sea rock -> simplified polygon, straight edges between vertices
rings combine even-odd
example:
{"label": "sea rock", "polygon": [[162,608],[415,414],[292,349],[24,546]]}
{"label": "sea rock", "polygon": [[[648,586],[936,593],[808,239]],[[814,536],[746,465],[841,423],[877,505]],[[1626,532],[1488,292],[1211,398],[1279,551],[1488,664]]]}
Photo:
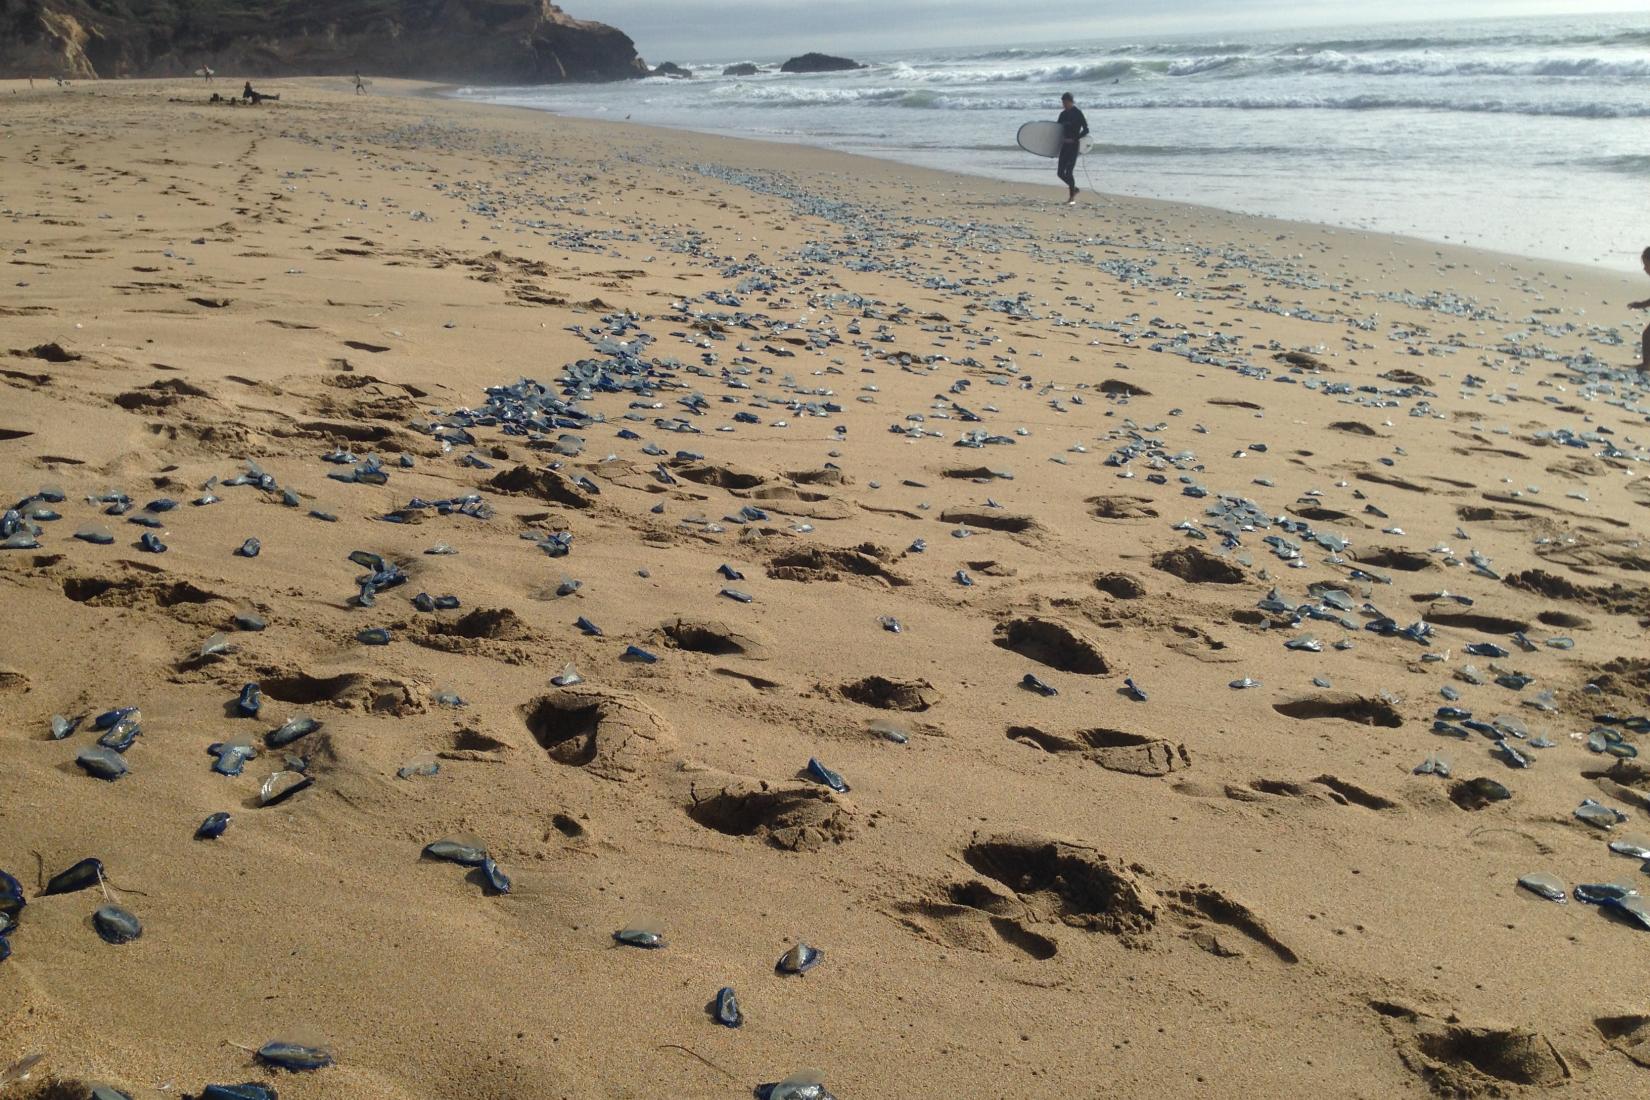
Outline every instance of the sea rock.
{"label": "sea rock", "polygon": [[863,64],[848,59],[815,52],[811,52],[786,60],[781,67],[781,71],[788,73],[809,73],[851,70],[865,68]]}
{"label": "sea rock", "polygon": [[382,3],[377,0],[300,0],[274,5],[257,0],[223,0],[210,6],[86,4],[81,0],[37,0],[33,3],[0,5],[0,77],[57,76],[84,78],[179,76],[204,65],[239,76],[368,74],[436,80],[521,83],[613,80],[646,76],[649,70],[627,35],[605,24],[572,18],[549,0],[447,0],[441,4]]}
{"label": "sea rock", "polygon": [[666,61],[661,63],[652,69],[649,75],[685,79],[691,79],[694,75],[692,71],[673,62]]}
{"label": "sea rock", "polygon": [[755,64],[746,62],[729,65],[724,68],[722,75],[741,77],[755,75],[760,71]]}

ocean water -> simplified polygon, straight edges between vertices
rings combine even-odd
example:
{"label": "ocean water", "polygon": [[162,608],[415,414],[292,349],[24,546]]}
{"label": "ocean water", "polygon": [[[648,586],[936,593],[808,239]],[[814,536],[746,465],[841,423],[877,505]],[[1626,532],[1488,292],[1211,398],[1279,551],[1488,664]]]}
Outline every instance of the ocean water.
{"label": "ocean water", "polygon": [[1650,239],[1650,13],[1556,19],[1458,22],[1325,31],[910,51],[860,57],[869,67],[845,74],[721,76],[724,65],[749,60],[775,70],[779,59],[730,57],[677,61],[696,72],[692,80],[653,78],[624,84],[461,89],[461,96],[594,118],[622,119],[701,132],[821,146],[913,164],[1048,186],[1050,198],[1060,195],[1051,162],[1019,151],[1013,137],[1021,122],[1057,115],[1059,94],[1070,90],[1089,119],[1096,145],[1078,169],[1094,190],[1196,203],[1229,210],[1394,233],[1630,271]]}

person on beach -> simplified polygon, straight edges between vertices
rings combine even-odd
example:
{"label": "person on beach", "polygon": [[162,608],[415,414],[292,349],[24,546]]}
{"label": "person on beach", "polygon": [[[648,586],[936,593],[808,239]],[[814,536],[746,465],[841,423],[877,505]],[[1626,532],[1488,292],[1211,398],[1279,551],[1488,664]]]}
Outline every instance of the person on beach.
{"label": "person on beach", "polygon": [[365,84],[358,70],[357,70],[354,76],[354,89],[356,95],[360,95],[365,94]]}
{"label": "person on beach", "polygon": [[1069,187],[1067,205],[1075,205],[1079,190],[1075,184],[1074,170],[1079,152],[1080,139],[1087,136],[1090,132],[1085,116],[1076,106],[1073,95],[1068,92],[1061,96],[1062,110],[1056,122],[1065,130],[1057,163],[1057,176]]}
{"label": "person on beach", "polygon": [[[1636,367],[1641,373],[1650,374],[1650,325],[1647,325],[1642,336],[1641,349],[1641,361]],[[1650,246],[1641,253],[1641,263],[1646,273],[1650,275]],[[1650,309],[1650,298],[1636,302],[1629,303],[1628,308],[1641,310]]]}

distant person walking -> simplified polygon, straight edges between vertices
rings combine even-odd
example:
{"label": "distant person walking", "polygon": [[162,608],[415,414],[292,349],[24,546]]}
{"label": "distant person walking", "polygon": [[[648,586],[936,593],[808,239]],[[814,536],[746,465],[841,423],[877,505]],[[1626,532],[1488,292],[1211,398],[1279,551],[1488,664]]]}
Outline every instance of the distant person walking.
{"label": "distant person walking", "polygon": [[1080,139],[1089,135],[1090,131],[1085,116],[1076,106],[1073,95],[1068,92],[1061,96],[1062,110],[1057,120],[1064,132],[1057,164],[1057,177],[1067,185],[1069,191],[1067,205],[1075,205],[1079,190],[1075,183],[1074,170],[1080,149]]}
{"label": "distant person walking", "polygon": [[[1636,368],[1642,373],[1650,373],[1650,325],[1647,325],[1642,337],[1641,346],[1641,360]],[[1646,273],[1650,275],[1650,248],[1646,248],[1641,255],[1641,263]],[[1636,302],[1629,303],[1628,308],[1641,310],[1650,309],[1650,298]]]}
{"label": "distant person walking", "polygon": [[365,83],[357,69],[354,76],[354,89],[356,95],[360,95],[365,94]]}

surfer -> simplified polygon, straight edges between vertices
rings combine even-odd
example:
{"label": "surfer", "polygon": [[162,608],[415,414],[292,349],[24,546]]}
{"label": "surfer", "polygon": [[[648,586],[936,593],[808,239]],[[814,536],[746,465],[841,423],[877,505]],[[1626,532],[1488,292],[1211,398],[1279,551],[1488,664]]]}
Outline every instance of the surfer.
{"label": "surfer", "polygon": [[1080,139],[1089,135],[1089,127],[1083,113],[1076,107],[1073,95],[1068,92],[1061,96],[1062,110],[1057,120],[1064,132],[1057,164],[1057,177],[1067,185],[1069,191],[1067,205],[1075,205],[1079,190],[1075,183],[1074,170],[1079,151]]}
{"label": "surfer", "polygon": [[[1642,337],[1641,352],[1641,361],[1636,368],[1642,373],[1650,374],[1650,325],[1647,325]],[[1646,248],[1641,255],[1642,265],[1646,273],[1650,275],[1650,248]],[[1629,303],[1628,308],[1641,310],[1650,309],[1650,298],[1636,302]]]}

